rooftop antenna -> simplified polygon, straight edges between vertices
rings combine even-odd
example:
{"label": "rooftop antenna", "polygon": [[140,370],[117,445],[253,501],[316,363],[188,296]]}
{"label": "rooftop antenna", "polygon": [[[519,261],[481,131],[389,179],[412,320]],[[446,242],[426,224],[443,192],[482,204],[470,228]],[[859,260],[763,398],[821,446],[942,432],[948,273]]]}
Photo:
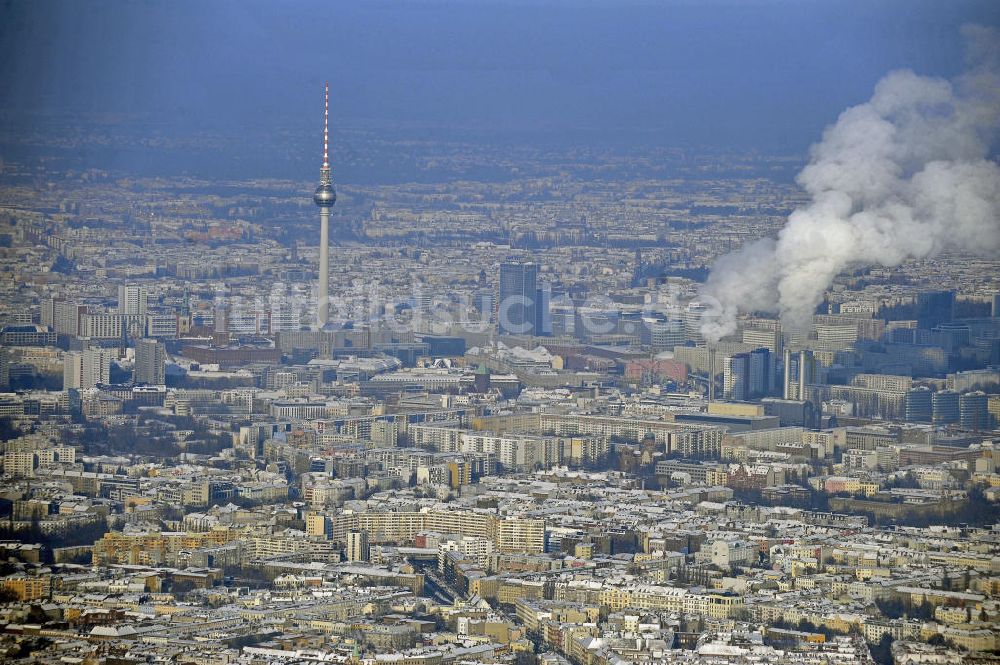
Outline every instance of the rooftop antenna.
{"label": "rooftop antenna", "polygon": [[321,171],[321,180],[324,170],[326,173],[328,183],[330,169],[328,149],[329,143],[328,121],[329,117],[329,84],[327,80],[325,84],[324,123],[323,159]]}

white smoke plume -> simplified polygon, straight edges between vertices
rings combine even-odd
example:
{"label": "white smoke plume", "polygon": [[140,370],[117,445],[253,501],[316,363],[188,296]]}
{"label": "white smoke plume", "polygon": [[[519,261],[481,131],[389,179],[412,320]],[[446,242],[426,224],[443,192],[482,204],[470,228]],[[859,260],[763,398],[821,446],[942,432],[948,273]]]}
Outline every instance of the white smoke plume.
{"label": "white smoke plume", "polygon": [[763,238],[717,260],[703,289],[703,299],[716,305],[702,323],[702,334],[711,342],[735,331],[738,312],[766,311],[779,313],[785,327],[803,328],[836,276],[846,269],[876,265],[892,267],[912,258],[926,258],[949,248],[984,256],[1000,254],[1000,167],[988,157],[1000,120],[1000,33],[988,27],[964,26],[972,68],[955,81],[920,76],[908,70],[892,72],[879,81],[869,102],[845,110],[811,150],[810,161],[796,180],[811,196],[810,203],[793,211],[776,239]]}

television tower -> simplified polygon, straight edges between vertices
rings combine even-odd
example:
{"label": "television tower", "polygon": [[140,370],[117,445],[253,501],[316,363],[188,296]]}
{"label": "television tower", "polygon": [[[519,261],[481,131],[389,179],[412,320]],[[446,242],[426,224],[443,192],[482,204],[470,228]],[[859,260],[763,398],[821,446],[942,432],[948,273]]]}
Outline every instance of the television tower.
{"label": "television tower", "polygon": [[317,325],[320,330],[328,323],[329,267],[329,226],[330,210],[336,202],[336,195],[332,181],[328,150],[329,138],[328,126],[329,108],[329,85],[327,81],[325,88],[324,132],[323,137],[323,160],[320,172],[320,183],[314,194],[314,202],[320,209],[320,218],[321,222],[319,256],[319,282],[317,306]]}

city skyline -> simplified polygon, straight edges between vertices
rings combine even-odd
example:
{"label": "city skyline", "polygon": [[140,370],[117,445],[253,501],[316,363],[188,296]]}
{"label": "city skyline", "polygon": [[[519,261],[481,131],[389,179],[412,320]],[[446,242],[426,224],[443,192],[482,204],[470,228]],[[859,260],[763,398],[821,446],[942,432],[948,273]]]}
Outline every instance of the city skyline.
{"label": "city skyline", "polygon": [[174,663],[197,665],[917,665],[1000,660],[1000,172],[1000,16],[988,1],[592,0],[389,0],[299,3],[15,0],[0,6],[0,542],[0,661],[28,665]]}

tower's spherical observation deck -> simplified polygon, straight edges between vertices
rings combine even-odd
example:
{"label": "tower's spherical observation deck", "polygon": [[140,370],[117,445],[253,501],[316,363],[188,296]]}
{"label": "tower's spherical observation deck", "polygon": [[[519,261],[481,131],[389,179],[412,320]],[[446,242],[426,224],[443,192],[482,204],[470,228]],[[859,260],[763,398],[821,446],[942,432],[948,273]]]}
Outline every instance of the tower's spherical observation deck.
{"label": "tower's spherical observation deck", "polygon": [[324,183],[318,186],[314,194],[314,201],[317,206],[326,207],[332,207],[336,201],[336,194],[333,185]]}

